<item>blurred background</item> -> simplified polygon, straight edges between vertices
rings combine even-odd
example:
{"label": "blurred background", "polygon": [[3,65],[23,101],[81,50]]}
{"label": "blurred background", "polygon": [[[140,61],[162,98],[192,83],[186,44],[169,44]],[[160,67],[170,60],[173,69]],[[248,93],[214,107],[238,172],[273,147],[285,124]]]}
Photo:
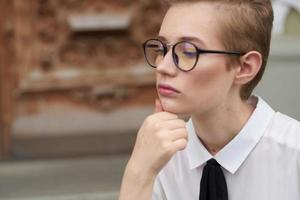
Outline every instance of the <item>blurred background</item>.
{"label": "blurred background", "polygon": [[[0,200],[42,200],[117,199],[123,171],[133,147],[137,130],[146,116],[153,112],[153,104],[156,96],[154,71],[144,63],[141,45],[145,39],[156,36],[166,7],[158,0],[8,0],[0,0]],[[273,108],[300,120],[300,3],[296,0],[273,0],[275,13],[275,26],[269,63],[264,78],[255,92],[271,104]]]}

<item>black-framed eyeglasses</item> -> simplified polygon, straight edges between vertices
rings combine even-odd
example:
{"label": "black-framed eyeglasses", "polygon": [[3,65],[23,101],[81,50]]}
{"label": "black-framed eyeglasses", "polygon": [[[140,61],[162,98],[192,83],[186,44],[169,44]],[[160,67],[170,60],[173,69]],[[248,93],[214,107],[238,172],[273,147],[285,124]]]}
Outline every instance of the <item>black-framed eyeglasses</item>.
{"label": "black-framed eyeglasses", "polygon": [[233,52],[229,51],[209,50],[200,49],[194,44],[188,41],[180,41],[172,45],[168,45],[158,39],[149,39],[143,43],[143,48],[145,57],[148,64],[152,67],[156,68],[164,58],[171,46],[172,48],[172,57],[176,67],[182,71],[186,72],[190,71],[196,67],[200,54],[224,54],[236,56],[241,56],[245,53]]}

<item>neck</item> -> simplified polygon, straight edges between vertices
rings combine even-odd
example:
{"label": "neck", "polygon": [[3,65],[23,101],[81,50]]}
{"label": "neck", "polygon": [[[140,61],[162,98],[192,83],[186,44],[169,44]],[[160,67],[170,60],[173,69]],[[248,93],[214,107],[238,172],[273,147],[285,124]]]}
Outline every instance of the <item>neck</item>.
{"label": "neck", "polygon": [[192,115],[193,122],[198,136],[203,144],[212,155],[216,154],[237,135],[246,123],[250,117],[255,108],[248,101],[244,101],[239,98],[235,99],[229,99],[228,101],[214,109],[204,113]]}

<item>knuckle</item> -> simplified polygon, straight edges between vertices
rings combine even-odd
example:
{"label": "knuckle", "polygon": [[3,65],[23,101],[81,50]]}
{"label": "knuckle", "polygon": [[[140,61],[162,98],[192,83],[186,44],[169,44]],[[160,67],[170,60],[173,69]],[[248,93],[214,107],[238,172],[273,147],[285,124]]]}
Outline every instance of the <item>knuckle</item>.
{"label": "knuckle", "polygon": [[179,141],[178,139],[174,145],[174,151],[177,151],[185,149],[185,148],[187,145],[187,140],[185,139],[179,139]]}
{"label": "knuckle", "polygon": [[161,123],[159,122],[155,122],[153,125],[156,130],[159,130],[161,127]]}
{"label": "knuckle", "polygon": [[157,131],[154,133],[157,139],[158,138],[162,143],[163,141],[164,136],[163,138],[164,134],[162,131]]}
{"label": "knuckle", "polygon": [[188,137],[188,133],[186,129],[183,131],[183,137],[187,139]]}
{"label": "knuckle", "polygon": [[179,130],[178,137],[181,138],[187,138],[188,136],[188,134],[186,130],[182,128],[182,129]]}
{"label": "knuckle", "polygon": [[156,125],[157,121],[156,121],[154,116],[149,116],[145,119],[144,123],[146,126],[153,127],[153,126],[156,127]]}
{"label": "knuckle", "polygon": [[181,139],[179,143],[179,148],[181,149],[186,147],[187,145],[187,140],[185,139]]}
{"label": "knuckle", "polygon": [[151,116],[146,117],[145,122],[147,123],[151,123],[153,120],[153,115],[149,115]]}

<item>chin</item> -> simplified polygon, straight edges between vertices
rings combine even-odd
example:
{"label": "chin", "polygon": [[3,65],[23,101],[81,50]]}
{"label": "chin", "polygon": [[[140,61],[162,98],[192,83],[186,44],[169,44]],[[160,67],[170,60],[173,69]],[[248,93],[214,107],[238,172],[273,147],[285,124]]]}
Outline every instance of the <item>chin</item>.
{"label": "chin", "polygon": [[166,99],[165,98],[161,98],[161,101],[164,111],[172,113],[179,115],[188,115],[190,114],[190,110],[184,106],[187,105],[183,103],[179,103],[178,101]]}

